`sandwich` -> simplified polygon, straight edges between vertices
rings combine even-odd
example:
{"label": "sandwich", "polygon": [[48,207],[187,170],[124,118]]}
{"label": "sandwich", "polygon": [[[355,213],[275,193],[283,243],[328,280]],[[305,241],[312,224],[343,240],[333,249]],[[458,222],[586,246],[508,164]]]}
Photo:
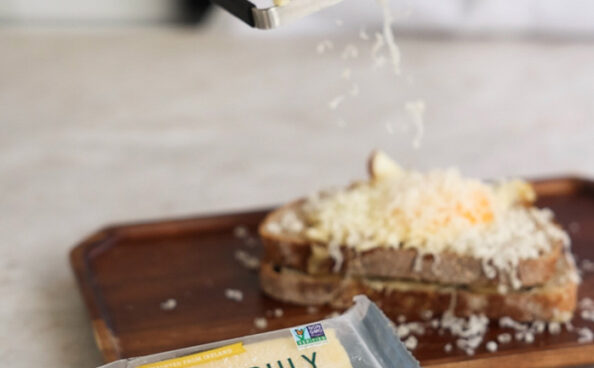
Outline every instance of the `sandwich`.
{"label": "sandwich", "polygon": [[579,279],[570,249],[570,238],[555,220],[551,210],[535,207],[536,193],[529,183],[519,180],[489,182],[463,177],[457,169],[436,170],[421,172],[404,169],[382,152],[374,152],[368,162],[369,179],[354,183],[344,188],[323,191],[290,203],[270,213],[260,225],[259,232],[265,249],[260,271],[261,287],[267,295],[283,301],[297,304],[343,308],[350,306],[353,295],[366,294],[392,318],[402,315],[417,317],[430,313],[435,315],[448,312],[461,317],[482,313],[490,318],[510,317],[519,321],[568,321],[576,308]]}

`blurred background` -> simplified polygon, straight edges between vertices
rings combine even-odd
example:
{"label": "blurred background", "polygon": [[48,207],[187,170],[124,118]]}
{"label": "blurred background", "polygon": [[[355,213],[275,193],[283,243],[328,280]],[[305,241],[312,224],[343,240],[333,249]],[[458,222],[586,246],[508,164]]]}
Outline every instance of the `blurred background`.
{"label": "blurred background", "polygon": [[[371,149],[384,149],[404,165],[420,169],[458,165],[465,174],[488,178],[510,176],[541,177],[577,174],[594,178],[594,2],[578,0],[397,0],[391,2],[395,17],[394,33],[402,55],[402,75],[395,76],[388,65],[377,60],[388,56],[386,47],[377,49],[375,33],[381,32],[382,14],[374,0],[351,0],[277,30],[262,31],[252,29],[205,1],[126,0],[5,0],[0,3],[0,295],[0,365],[91,367],[101,364],[87,316],[66,259],[68,252],[81,238],[107,224],[133,220],[192,215],[275,205],[326,186],[339,185],[365,175],[364,162]],[[424,102],[423,130],[406,108],[406,104]],[[418,149],[412,143],[420,137]]]}

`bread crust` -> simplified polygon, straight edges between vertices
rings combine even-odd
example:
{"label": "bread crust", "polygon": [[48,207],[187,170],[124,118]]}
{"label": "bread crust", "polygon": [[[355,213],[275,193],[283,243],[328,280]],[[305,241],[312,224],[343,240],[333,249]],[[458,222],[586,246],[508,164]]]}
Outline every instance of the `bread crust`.
{"label": "bread crust", "polygon": [[[326,275],[336,273],[361,277],[376,277],[440,283],[448,285],[486,286],[497,285],[513,286],[508,273],[496,271],[495,277],[489,278],[485,272],[482,260],[473,257],[444,252],[438,256],[428,254],[419,256],[418,250],[387,247],[380,247],[361,252],[345,246],[340,247],[343,262],[338,266],[328,252],[326,245],[312,242],[300,234],[280,233],[269,232],[268,225],[279,220],[288,211],[297,211],[304,201],[300,200],[282,207],[270,213],[258,228],[264,248],[264,261],[290,268],[314,275]],[[541,255],[537,258],[520,260],[517,269],[517,279],[522,287],[530,287],[544,284],[555,274],[555,266],[563,251],[564,246],[560,241],[552,244],[551,251]]]}
{"label": "bread crust", "polygon": [[571,318],[577,302],[577,281],[568,275],[576,272],[573,263],[567,263],[563,257],[559,262],[563,262],[562,269],[557,271],[554,277],[544,286],[512,291],[502,294],[492,289],[476,289],[461,287],[444,287],[440,285],[414,282],[394,282],[382,280],[372,280],[334,275],[313,276],[299,271],[274,266],[270,263],[263,263],[260,272],[261,287],[268,296],[287,302],[303,305],[326,305],[340,309],[349,308],[355,295],[364,294],[379,305],[389,317],[395,320],[400,315],[405,315],[409,318],[422,318],[424,311],[431,311],[433,315],[439,315],[449,311],[460,317],[467,317],[474,314],[483,314],[492,319],[508,316],[515,320],[524,322],[537,320],[554,321],[565,321]]}

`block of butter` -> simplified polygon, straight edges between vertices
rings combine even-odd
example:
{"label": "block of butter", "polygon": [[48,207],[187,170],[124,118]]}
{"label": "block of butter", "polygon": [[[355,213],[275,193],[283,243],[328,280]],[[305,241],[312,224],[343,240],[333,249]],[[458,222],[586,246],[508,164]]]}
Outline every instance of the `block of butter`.
{"label": "block of butter", "polygon": [[418,363],[405,348],[394,332],[391,323],[379,309],[365,296],[355,296],[355,305],[341,316],[291,328],[214,343],[157,354],[113,362],[100,368],[251,368],[408,368],[419,367]]}

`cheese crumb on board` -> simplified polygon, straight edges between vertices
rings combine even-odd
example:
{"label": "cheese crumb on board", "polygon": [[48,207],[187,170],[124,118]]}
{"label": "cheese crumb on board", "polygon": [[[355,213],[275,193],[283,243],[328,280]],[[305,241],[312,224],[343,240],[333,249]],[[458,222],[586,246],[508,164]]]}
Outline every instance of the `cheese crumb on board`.
{"label": "cheese crumb on board", "polygon": [[243,226],[239,225],[241,226],[236,226],[233,230],[233,232],[234,236],[238,238],[243,239],[249,236],[249,231],[247,227]]}
{"label": "cheese crumb on board", "polygon": [[583,327],[585,328],[580,328],[577,330],[578,334],[578,343],[589,343],[593,341],[594,341],[594,334],[589,328]]}
{"label": "cheese crumb on board", "polygon": [[578,305],[580,310],[580,317],[585,320],[594,322],[594,301],[591,299],[586,297],[580,300]]}
{"label": "cheese crumb on board", "polygon": [[177,305],[177,303],[176,299],[170,298],[160,303],[160,307],[161,309],[166,311],[170,311],[175,309]]}
{"label": "cheese crumb on board", "polygon": [[319,312],[319,308],[314,306],[308,306],[306,309],[307,314],[315,314]]}
{"label": "cheese crumb on board", "polygon": [[560,333],[561,331],[561,324],[558,322],[550,322],[548,325],[548,332],[551,334],[555,335]]}
{"label": "cheese crumb on board", "polygon": [[421,316],[423,320],[430,320],[433,316],[433,311],[429,310],[424,310],[426,311],[422,311]]}
{"label": "cheese crumb on board", "polygon": [[243,292],[239,290],[235,289],[225,289],[224,293],[226,298],[234,301],[239,302],[243,301]]}
{"label": "cheese crumb on board", "polygon": [[497,336],[497,341],[501,344],[506,344],[511,342],[512,341],[512,337],[511,334],[507,333],[502,333]]}
{"label": "cheese crumb on board", "polygon": [[486,349],[490,352],[496,352],[498,350],[498,346],[496,342],[492,341],[489,341],[486,345]]}
{"label": "cheese crumb on board", "polygon": [[594,272],[594,262],[588,259],[583,259],[580,264],[580,269],[585,272]]}
{"label": "cheese crumb on board", "polygon": [[260,262],[259,258],[243,250],[239,249],[234,252],[234,256],[237,261],[244,267],[247,269],[252,270],[256,270],[260,267]]}
{"label": "cheese crumb on board", "polygon": [[254,326],[258,329],[262,330],[267,328],[268,327],[268,323],[267,319],[262,317],[259,317],[254,319]]}
{"label": "cheese crumb on board", "polygon": [[418,342],[417,338],[414,336],[409,336],[404,342],[405,347],[409,350],[413,350],[417,348]]}

